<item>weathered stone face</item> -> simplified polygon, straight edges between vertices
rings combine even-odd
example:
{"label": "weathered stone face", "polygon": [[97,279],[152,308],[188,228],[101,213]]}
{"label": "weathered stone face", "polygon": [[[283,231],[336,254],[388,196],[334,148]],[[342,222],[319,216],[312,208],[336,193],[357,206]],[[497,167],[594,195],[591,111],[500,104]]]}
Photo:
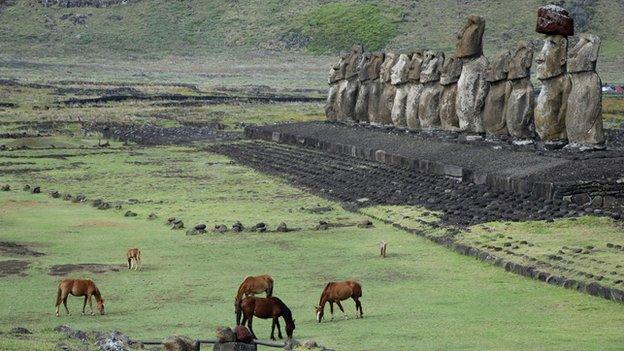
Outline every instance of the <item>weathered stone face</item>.
{"label": "weathered stone face", "polygon": [[421,68],[423,61],[423,53],[420,51],[414,51],[412,55],[408,71],[408,76],[407,78],[409,82],[414,83],[418,83],[420,79]]}
{"label": "weathered stone face", "polygon": [[423,89],[423,85],[419,83],[415,82],[408,82],[409,88],[406,105],[406,120],[408,129],[412,130],[416,130],[420,129],[420,122],[418,117],[418,113],[420,98]]}
{"label": "weathered stone face", "polygon": [[549,5],[538,8],[536,31],[542,33],[548,35],[555,35],[570,36],[574,35],[574,25],[573,20],[565,9],[559,6],[553,5]]}
{"label": "weathered stone face", "polygon": [[385,82],[389,83],[391,82],[392,68],[395,64],[398,58],[397,54],[391,53],[386,53],[385,58],[381,67],[380,72],[381,79]]}
{"label": "weathered stone face", "polygon": [[485,102],[483,117],[483,123],[485,131],[489,136],[498,137],[506,136],[508,133],[504,113],[507,97],[507,90],[508,81],[504,79],[491,82]]}
{"label": "weathered stone face", "polygon": [[430,50],[426,50],[424,54],[424,59],[422,63],[422,68],[420,76],[420,83],[426,83],[434,81],[438,81],[440,78],[440,72],[443,65],[445,56],[443,52],[435,52]]}
{"label": "weathered stone face", "polygon": [[362,55],[362,58],[359,64],[358,71],[358,78],[360,82],[364,82],[371,78],[369,78],[369,67],[371,63],[371,60],[372,54],[368,52]]}
{"label": "weathered stone face", "polygon": [[444,64],[441,69],[440,84],[443,85],[449,85],[457,82],[461,74],[462,66],[462,59],[458,58],[455,56],[451,56],[445,60]]}
{"label": "weathered stone face", "polygon": [[372,79],[369,81],[369,85],[368,89],[369,91],[368,102],[368,106],[367,110],[369,123],[377,125],[382,124],[382,122],[379,118],[379,106],[381,95],[383,90],[381,81],[378,79]]}
{"label": "weathered stone face", "polygon": [[465,57],[478,56],[482,54],[482,39],[485,28],[485,18],[478,16],[472,15],[468,17],[466,24],[455,34],[457,40],[456,47],[455,56],[461,58]]}
{"label": "weathered stone face", "polygon": [[339,61],[330,68],[330,72],[328,82],[330,84],[332,84],[340,80],[344,79],[344,69],[346,65],[346,60],[348,56],[347,54],[342,54],[340,57]]}
{"label": "weathered stone face", "polygon": [[512,53],[509,66],[508,79],[518,79],[530,76],[530,69],[532,64],[533,56],[533,48],[527,41],[522,41]]}
{"label": "weathered stone face", "polygon": [[400,128],[406,128],[407,126],[406,114],[407,98],[410,86],[406,84],[401,84],[403,85],[396,86],[396,90],[392,108],[391,115],[392,121],[394,126]]}
{"label": "weathered stone face", "polygon": [[589,71],[595,71],[601,43],[599,36],[588,34],[581,34],[580,39],[570,52],[567,61],[568,72],[571,73]]}
{"label": "weathered stone face", "polygon": [[439,116],[440,108],[440,99],[443,87],[436,81],[430,81],[423,84],[422,92],[420,96],[418,112],[418,118],[420,122],[420,128],[427,130],[440,129],[440,120]]}
{"label": "weathered stone face", "polygon": [[406,54],[401,54],[398,59],[394,66],[392,67],[391,82],[394,85],[399,85],[407,82],[407,78],[408,72],[410,65],[410,57]]}
{"label": "weathered stone face", "polygon": [[567,138],[565,122],[567,103],[567,94],[570,84],[568,75],[563,74],[553,78],[542,80],[542,86],[536,102],[536,106],[534,111],[535,123],[535,128],[537,133],[544,142],[554,142],[565,141]]}
{"label": "weathered stone face", "polygon": [[371,58],[370,63],[368,66],[368,75],[370,80],[376,79],[380,77],[380,72],[384,59],[385,56],[383,52],[376,52],[372,54]]}
{"label": "weathered stone face", "polygon": [[382,125],[392,125],[392,111],[394,104],[394,100],[396,92],[396,88],[393,84],[386,83],[382,85],[382,92],[379,105],[378,119]]}
{"label": "weathered stone face", "polygon": [[517,140],[528,139],[532,136],[533,119],[534,113],[535,100],[534,89],[529,76],[519,79],[509,80],[507,98],[504,114],[506,124],[509,134],[512,138]]}
{"label": "weathered stone face", "polygon": [[338,85],[339,84],[332,84],[329,90],[328,95],[325,106],[325,112],[326,118],[330,121],[337,121],[337,115],[336,113],[337,107]]}
{"label": "weathered stone face", "polygon": [[563,74],[565,70],[567,50],[567,40],[564,36],[556,35],[554,36],[547,36],[544,40],[544,44],[536,60],[537,68],[537,75],[538,79],[548,79]]}
{"label": "weathered stone face", "polygon": [[509,50],[498,53],[493,60],[489,62],[489,65],[486,74],[486,80],[491,83],[507,79],[511,54]]}
{"label": "weathered stone face", "polygon": [[352,46],[351,52],[347,61],[345,72],[345,78],[350,78],[354,76],[358,75],[358,66],[362,58],[363,50],[362,45],[357,44]]}
{"label": "weathered stone face", "polygon": [[483,125],[483,110],[486,97],[488,92],[489,85],[484,76],[488,66],[488,60],[483,56],[478,56],[480,57],[468,59],[464,61],[461,75],[457,85],[456,111],[459,122],[460,130],[475,133],[482,133],[485,131]]}

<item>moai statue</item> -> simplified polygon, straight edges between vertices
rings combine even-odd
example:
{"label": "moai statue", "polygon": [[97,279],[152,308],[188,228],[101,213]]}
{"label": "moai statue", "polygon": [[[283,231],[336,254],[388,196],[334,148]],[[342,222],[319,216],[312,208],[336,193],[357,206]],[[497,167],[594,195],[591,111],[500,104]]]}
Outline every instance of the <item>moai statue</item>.
{"label": "moai statue", "polygon": [[339,121],[346,123],[352,123],[356,121],[355,116],[355,107],[359,85],[358,70],[362,55],[363,50],[362,45],[357,44],[352,47],[352,49],[346,62],[345,73],[345,78],[346,84],[344,88],[341,92],[341,104],[342,110],[338,117]]}
{"label": "moai statue", "polygon": [[427,130],[440,129],[440,120],[439,116],[440,108],[440,99],[443,89],[439,82],[441,73],[441,69],[444,63],[445,56],[443,52],[435,52],[428,49],[424,55],[424,59],[422,65],[422,69],[420,77],[420,82],[423,86],[421,95],[419,101],[418,118],[422,129]]}
{"label": "moai statue", "polygon": [[393,105],[391,112],[391,116],[393,124],[396,128],[400,128],[402,129],[407,127],[406,117],[405,113],[409,88],[407,84],[408,71],[410,67],[411,57],[407,54],[401,54],[395,65],[392,68],[391,83],[395,86],[396,90]]}
{"label": "moai statue", "polygon": [[446,59],[441,71],[440,84],[443,90],[440,99],[440,110],[439,114],[442,130],[449,131],[459,131],[459,122],[456,111],[457,82],[460,76],[462,68],[462,59],[452,56]]}
{"label": "moai statue", "polygon": [[376,125],[382,124],[378,117],[379,111],[379,104],[382,92],[382,85],[380,77],[380,71],[384,60],[385,54],[382,52],[376,52],[372,54],[370,63],[368,66],[368,78],[369,76],[368,85],[368,106],[367,110],[369,123]]}
{"label": "moai statue", "polygon": [[487,137],[493,139],[498,139],[506,137],[508,133],[504,116],[504,110],[506,105],[507,79],[509,68],[509,64],[511,53],[507,50],[498,54],[490,63],[486,75],[486,80],[490,85],[485,102],[483,117],[483,124]]}
{"label": "moai statue", "polygon": [[423,60],[423,55],[422,51],[413,51],[408,74],[408,92],[406,104],[406,122],[409,130],[416,130],[420,129],[420,122],[418,118],[418,108],[423,86],[420,82],[420,77]]}
{"label": "moai statue", "polygon": [[483,109],[488,90],[488,84],[484,77],[489,63],[482,53],[482,39],[485,27],[485,21],[483,17],[471,15],[464,26],[456,35],[457,39],[455,56],[463,60],[462,70],[457,87],[456,109],[460,130],[472,133],[481,134],[485,131],[483,125]]}
{"label": "moai statue", "polygon": [[359,88],[358,90],[355,108],[355,117],[356,121],[360,123],[364,123],[368,122],[368,114],[369,84],[369,66],[371,62],[372,54],[367,52],[362,55],[362,59],[360,62],[358,72]]}
{"label": "moai statue", "polygon": [[583,150],[600,149],[604,148],[605,138],[603,130],[601,80],[596,71],[596,62],[598,57],[601,41],[599,37],[589,34],[581,34],[579,42],[571,49],[567,62],[567,67],[570,80],[570,90],[568,96],[565,122],[569,146]]}
{"label": "moai statue", "polygon": [[542,85],[534,110],[535,128],[537,133],[547,148],[554,148],[563,146],[567,141],[565,122],[567,103],[567,92],[569,88],[569,78],[566,72],[567,36],[573,34],[573,23],[566,10],[558,6],[550,5],[538,9],[537,32],[546,34],[543,47],[536,60],[537,66],[537,78],[541,81]]}
{"label": "moai statue", "polygon": [[533,58],[533,48],[529,43],[522,41],[514,51],[511,56],[508,75],[507,96],[507,102],[505,106],[504,116],[509,134],[515,144],[519,145],[532,143],[533,125],[533,116],[535,103],[534,88],[530,79],[530,70]]}
{"label": "moai statue", "polygon": [[392,125],[392,121],[391,114],[396,90],[395,86],[391,84],[392,67],[393,67],[398,59],[398,56],[393,53],[386,53],[385,58],[380,71],[380,76],[383,90],[380,98],[378,114],[377,120],[383,125]]}
{"label": "moai statue", "polygon": [[347,54],[341,54],[339,62],[333,65],[331,68],[328,80],[329,86],[330,86],[326,103],[325,108],[325,115],[329,121],[337,121],[337,111],[340,110],[340,106],[338,104],[338,93],[340,84],[344,79],[344,68]]}

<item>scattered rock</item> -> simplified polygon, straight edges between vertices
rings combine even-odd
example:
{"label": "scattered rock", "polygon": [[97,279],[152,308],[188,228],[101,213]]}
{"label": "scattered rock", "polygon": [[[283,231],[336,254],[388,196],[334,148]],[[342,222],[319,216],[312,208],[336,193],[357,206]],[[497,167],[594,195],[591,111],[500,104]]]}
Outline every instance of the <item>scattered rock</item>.
{"label": "scattered rock", "polygon": [[220,343],[235,342],[236,340],[236,335],[232,329],[228,327],[217,327],[216,329],[216,333],[217,339]]}
{"label": "scattered rock", "polygon": [[33,194],[37,194],[41,193],[41,188],[39,186],[35,186],[37,187],[32,188],[31,193]]}
{"label": "scattered rock", "polygon": [[311,349],[318,348],[319,346],[317,342],[313,340],[306,340],[301,343],[301,346],[306,349]]}
{"label": "scattered rock", "polygon": [[72,201],[74,203],[83,203],[87,201],[87,197],[86,196],[82,194],[78,194]]}
{"label": "scattered rock", "polygon": [[222,224],[217,224],[219,225],[215,225],[212,231],[216,233],[223,233],[227,232],[228,229],[226,225]]}
{"label": "scattered rock", "polygon": [[71,201],[72,199],[72,195],[70,194],[66,194],[63,196],[63,200],[67,201]]}
{"label": "scattered rock", "polygon": [[50,196],[53,198],[60,198],[61,196],[60,192],[59,192],[55,190],[50,192]]}
{"label": "scattered rock", "polygon": [[125,335],[119,332],[112,332],[105,335],[98,336],[96,343],[100,351],[128,351],[130,346],[130,342],[129,338]]}
{"label": "scattered rock", "polygon": [[169,217],[167,220],[166,224],[168,225],[172,225],[177,219],[176,217]]}
{"label": "scattered rock", "polygon": [[69,326],[67,325],[59,325],[53,329],[54,331],[65,334],[68,338],[75,339],[84,342],[87,340],[87,335],[88,334],[83,331],[79,330],[75,330]]}
{"label": "scattered rock", "polygon": [[373,223],[370,220],[366,219],[362,219],[357,225],[358,228],[370,228],[374,227]]}
{"label": "scattered rock", "polygon": [[252,334],[247,327],[241,325],[237,325],[234,330],[236,337],[236,341],[239,342],[251,344],[252,343],[254,339]]}
{"label": "scattered rock", "polygon": [[189,338],[185,336],[174,335],[169,337],[163,341],[164,350],[169,351],[196,351],[197,347],[194,341]]}
{"label": "scattered rock", "polygon": [[316,227],[317,230],[325,230],[329,229],[329,225],[328,222],[321,220],[317,226]]}
{"label": "scattered rock", "polygon": [[174,230],[183,229],[184,227],[184,223],[179,219],[174,219],[171,224],[171,229]]}
{"label": "scattered rock", "polygon": [[282,222],[277,226],[276,231],[279,232],[288,232],[288,228],[285,222]]}
{"label": "scattered rock", "polygon": [[154,220],[158,218],[158,217],[155,213],[151,213],[148,215],[148,219],[150,220]]}
{"label": "scattered rock", "polygon": [[251,228],[252,231],[259,232],[266,232],[267,230],[267,226],[265,223],[261,222],[259,223],[258,223]]}
{"label": "scattered rock", "polygon": [[136,217],[137,215],[138,214],[132,211],[129,210],[125,212],[124,216],[127,217]]}
{"label": "scattered rock", "polygon": [[116,205],[115,203],[115,208],[116,210],[120,210],[124,207],[121,206],[123,205],[118,203]]}
{"label": "scattered rock", "polygon": [[6,184],[5,185],[1,185],[3,186],[0,188],[1,191],[9,191],[11,190],[10,185]]}
{"label": "scattered rock", "polygon": [[111,207],[110,203],[106,202],[102,202],[96,207],[100,210],[107,210],[111,208]]}
{"label": "scattered rock", "polygon": [[235,232],[242,232],[244,229],[244,227],[240,221],[236,221],[232,226],[232,230]]}
{"label": "scattered rock", "polygon": [[12,334],[32,334],[32,333],[29,329],[22,327],[15,327],[10,330],[11,335]]}
{"label": "scattered rock", "polygon": [[30,185],[25,185],[23,188],[24,191],[30,191],[31,188]]}

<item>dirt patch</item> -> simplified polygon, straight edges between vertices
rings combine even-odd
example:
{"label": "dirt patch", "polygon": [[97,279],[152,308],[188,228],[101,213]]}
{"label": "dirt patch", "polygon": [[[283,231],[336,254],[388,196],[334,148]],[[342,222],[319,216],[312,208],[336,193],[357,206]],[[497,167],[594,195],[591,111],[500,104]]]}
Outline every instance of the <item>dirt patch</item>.
{"label": "dirt patch", "polygon": [[125,266],[119,265],[96,264],[94,263],[84,263],[80,264],[73,264],[55,265],[51,267],[48,274],[54,276],[65,276],[71,273],[79,271],[87,271],[91,273],[98,274],[109,272],[118,272]]}
{"label": "dirt patch", "polygon": [[0,261],[0,277],[3,277],[11,275],[16,275],[23,276],[27,275],[23,272],[29,267],[30,263],[29,261],[13,260],[8,260],[6,261]]}
{"label": "dirt patch", "polygon": [[7,255],[12,255],[37,256],[42,256],[45,254],[34,250],[23,244],[18,243],[14,242],[8,242],[2,241],[4,242],[0,242],[0,254]]}

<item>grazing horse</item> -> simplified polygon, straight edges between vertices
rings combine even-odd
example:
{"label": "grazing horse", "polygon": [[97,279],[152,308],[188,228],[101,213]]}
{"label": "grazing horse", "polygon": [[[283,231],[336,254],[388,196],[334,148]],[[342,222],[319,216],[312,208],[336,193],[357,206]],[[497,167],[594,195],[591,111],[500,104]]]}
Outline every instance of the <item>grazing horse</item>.
{"label": "grazing horse", "polygon": [[348,280],[350,281],[334,282],[328,283],[321,294],[319,305],[315,307],[318,324],[322,321],[324,313],[324,306],[328,301],[330,305],[330,311],[333,319],[333,303],[336,303],[344,315],[346,320],[348,318],[340,302],[352,297],[356,305],[356,318],[358,318],[358,310],[359,312],[359,317],[363,319],[363,312],[361,303],[358,299],[362,297],[362,286],[357,282]]}
{"label": "grazing horse", "polygon": [[56,316],[59,317],[59,310],[61,302],[62,302],[68,315],[71,315],[67,306],[67,299],[70,294],[77,297],[84,296],[84,302],[82,312],[84,316],[86,305],[88,299],[91,315],[95,315],[92,306],[92,296],[95,296],[99,312],[103,315],[105,314],[104,307],[104,301],[99,290],[92,280],[84,279],[64,279],[59,283],[56,304]]}
{"label": "grazing horse", "polygon": [[[256,337],[252,329],[252,320],[254,316],[264,319],[272,318],[272,323],[271,340],[275,340],[274,332],[276,325],[278,330],[278,338],[283,339],[279,322],[279,316],[283,317],[285,324],[285,329],[288,339],[292,339],[294,328],[295,330],[295,321],[289,308],[277,297],[268,297],[264,298],[254,297],[247,297],[241,302],[239,311],[237,313],[237,325],[244,325],[247,321],[247,326],[256,340]],[[239,323],[241,315],[243,315],[242,322]]]}
{"label": "grazing horse", "polygon": [[132,248],[128,250],[126,255],[128,264],[128,269],[132,268],[134,262],[134,266],[135,270],[140,270],[141,266],[142,266],[141,261],[141,251],[137,248]]}
{"label": "grazing horse", "polygon": [[243,297],[250,296],[264,292],[266,292],[266,296],[268,297],[272,296],[274,282],[272,277],[268,275],[261,275],[259,276],[247,276],[240,285],[238,289],[237,293],[235,297],[235,313],[238,314],[240,313],[240,305],[242,301]]}

